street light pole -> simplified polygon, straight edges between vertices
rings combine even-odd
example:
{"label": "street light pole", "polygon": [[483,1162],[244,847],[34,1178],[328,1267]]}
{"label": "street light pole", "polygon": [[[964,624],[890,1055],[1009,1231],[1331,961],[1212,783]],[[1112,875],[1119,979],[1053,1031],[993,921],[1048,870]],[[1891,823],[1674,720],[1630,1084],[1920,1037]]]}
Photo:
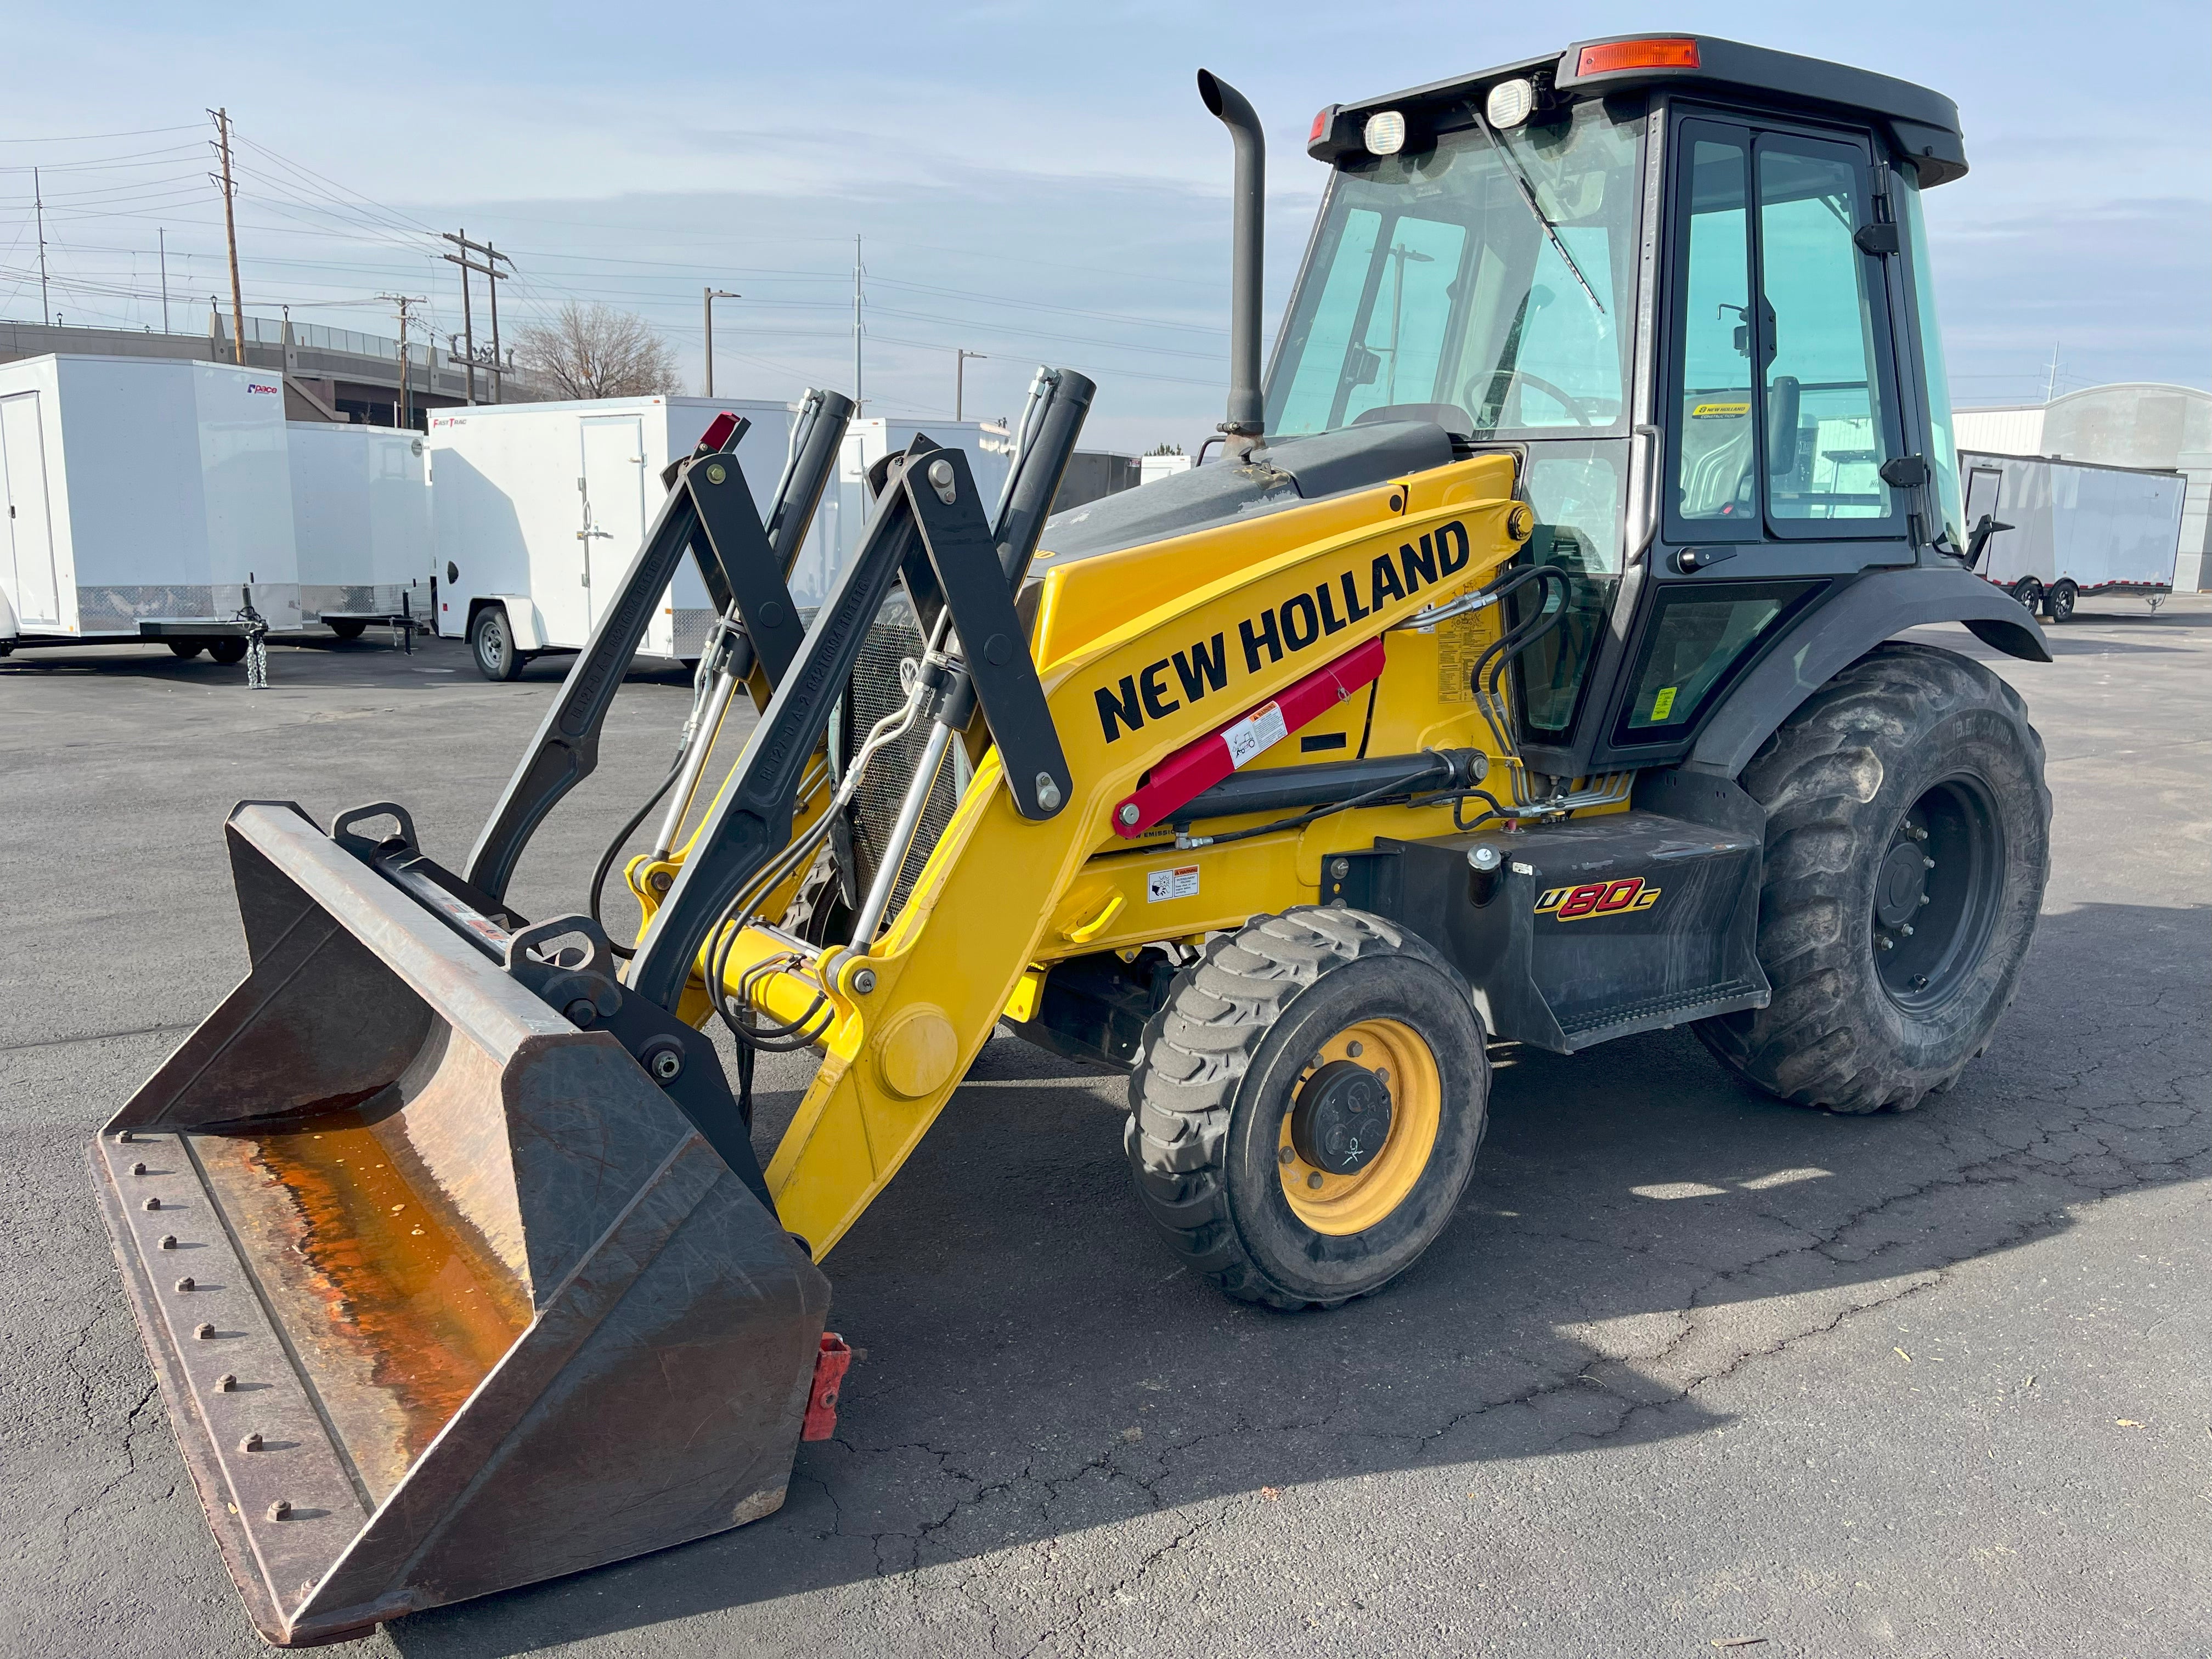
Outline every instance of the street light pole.
{"label": "street light pole", "polygon": [[735,292],[718,289],[709,287],[703,289],[702,306],[705,326],[705,396],[710,398],[714,396],[714,363],[712,316],[712,301],[717,298],[741,299],[742,295]]}
{"label": "street light pole", "polygon": [[957,352],[956,370],[956,423],[963,419],[964,376],[964,363],[968,360],[988,361],[986,354],[958,349]]}

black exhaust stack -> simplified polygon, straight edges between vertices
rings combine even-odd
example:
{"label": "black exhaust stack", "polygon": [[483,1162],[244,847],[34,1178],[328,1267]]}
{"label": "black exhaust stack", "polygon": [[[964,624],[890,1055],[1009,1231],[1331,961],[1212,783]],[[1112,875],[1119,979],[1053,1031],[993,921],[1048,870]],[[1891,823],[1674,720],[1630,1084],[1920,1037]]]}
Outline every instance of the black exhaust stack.
{"label": "black exhaust stack", "polygon": [[1239,92],[1207,70],[1197,71],[1198,91],[1208,111],[1231,130],[1235,147],[1231,377],[1226,419],[1218,428],[1227,435],[1227,447],[1236,462],[1248,461],[1264,434],[1261,357],[1261,324],[1265,171],[1265,141],[1259,120],[1250,104]]}

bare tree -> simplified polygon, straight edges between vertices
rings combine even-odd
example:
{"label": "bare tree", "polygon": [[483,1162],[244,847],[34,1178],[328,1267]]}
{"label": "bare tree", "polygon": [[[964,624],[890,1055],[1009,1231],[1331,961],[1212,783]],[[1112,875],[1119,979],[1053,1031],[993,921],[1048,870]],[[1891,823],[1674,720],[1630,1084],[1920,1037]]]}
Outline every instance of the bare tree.
{"label": "bare tree", "polygon": [[576,399],[675,393],[681,390],[675,356],[669,344],[640,316],[600,305],[584,306],[572,301],[563,305],[550,323],[527,326],[517,333],[516,362],[553,387],[555,396]]}

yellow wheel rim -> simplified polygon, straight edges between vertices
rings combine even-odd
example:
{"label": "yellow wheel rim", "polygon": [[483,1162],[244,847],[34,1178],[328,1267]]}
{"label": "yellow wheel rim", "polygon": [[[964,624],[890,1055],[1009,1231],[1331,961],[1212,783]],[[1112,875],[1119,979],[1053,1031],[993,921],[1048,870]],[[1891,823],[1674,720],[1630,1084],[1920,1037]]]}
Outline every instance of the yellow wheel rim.
{"label": "yellow wheel rim", "polygon": [[1413,1028],[1395,1020],[1374,1018],[1345,1028],[1322,1044],[1301,1073],[1300,1084],[1324,1062],[1346,1059],[1382,1074],[1391,1099],[1391,1124],[1382,1150],[1364,1170],[1340,1176],[1318,1170],[1298,1158],[1291,1141],[1290,1113],[1287,1105],[1279,1130],[1279,1177],[1291,1209],[1301,1222],[1316,1232],[1341,1237],[1372,1228],[1398,1208],[1417,1186],[1434,1150],[1440,1127],[1442,1089],[1439,1070],[1428,1044]]}

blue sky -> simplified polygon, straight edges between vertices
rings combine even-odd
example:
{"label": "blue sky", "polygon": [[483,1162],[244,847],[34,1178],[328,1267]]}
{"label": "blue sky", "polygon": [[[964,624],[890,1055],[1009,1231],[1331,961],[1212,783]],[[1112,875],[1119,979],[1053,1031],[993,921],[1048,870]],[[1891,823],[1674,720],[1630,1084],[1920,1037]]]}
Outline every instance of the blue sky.
{"label": "blue sky", "polygon": [[379,7],[26,5],[0,7],[15,76],[0,119],[0,316],[39,315],[28,166],[40,166],[54,308],[68,320],[159,324],[156,228],[166,228],[174,326],[204,327],[207,295],[223,290],[220,207],[205,180],[204,106],[227,105],[241,136],[241,234],[248,312],[392,332],[380,289],[431,295],[441,330],[459,327],[457,280],[428,232],[463,227],[512,251],[521,275],[502,295],[502,317],[528,316],[574,297],[639,309],[666,332],[696,382],[702,285],[742,291],[717,307],[718,388],[726,395],[789,397],[810,381],[850,389],[853,235],[865,237],[871,412],[939,417],[951,411],[955,347],[988,353],[968,368],[969,416],[1007,413],[1039,357],[1082,367],[1102,382],[1091,440],[1127,448],[1199,439],[1218,417],[1225,360],[1228,142],[1193,94],[1192,70],[1208,66],[1251,95],[1270,127],[1270,305],[1285,294],[1324,176],[1302,147],[1315,108],[1650,25],[1692,29],[1861,64],[1931,84],[1960,102],[1973,173],[1929,199],[1954,392],[1961,405],[2039,398],[2057,349],[2059,388],[2136,378],[2212,386],[2212,109],[2206,74],[2212,15],[2203,4],[1780,7],[1719,3],[1647,7],[1158,3],[744,6],[664,9],[559,3]]}

